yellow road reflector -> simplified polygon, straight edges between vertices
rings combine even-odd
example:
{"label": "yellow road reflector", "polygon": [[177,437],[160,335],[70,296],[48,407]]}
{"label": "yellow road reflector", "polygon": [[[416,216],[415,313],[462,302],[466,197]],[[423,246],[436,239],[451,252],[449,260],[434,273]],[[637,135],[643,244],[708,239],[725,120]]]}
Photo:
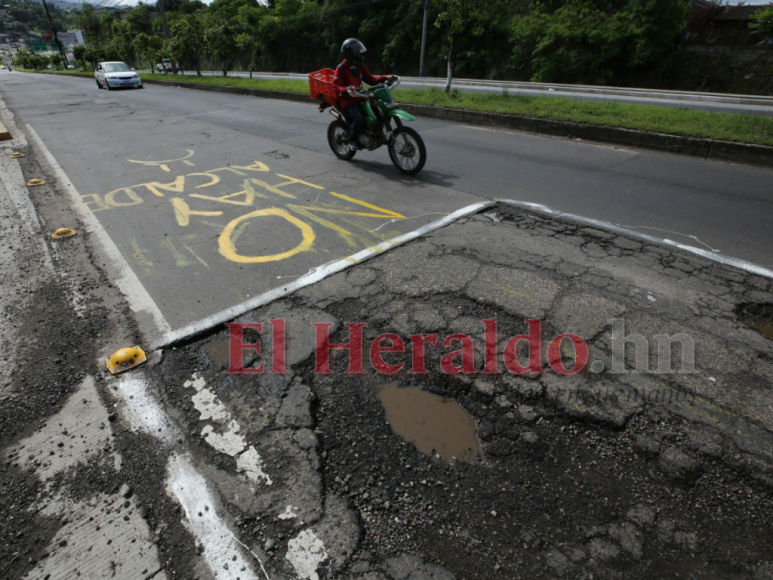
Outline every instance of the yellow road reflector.
{"label": "yellow road reflector", "polygon": [[70,228],[59,228],[52,234],[52,238],[57,239],[70,237],[76,235],[76,231]]}
{"label": "yellow road reflector", "polygon": [[32,179],[26,184],[29,186],[38,186],[43,185],[46,183],[45,182],[39,179]]}
{"label": "yellow road reflector", "polygon": [[25,154],[24,154],[20,152],[14,152],[11,157],[14,158],[18,158],[25,157]]}
{"label": "yellow road reflector", "polygon": [[146,353],[138,346],[119,349],[110,357],[105,359],[107,369],[111,374],[116,375],[132,369],[147,361]]}

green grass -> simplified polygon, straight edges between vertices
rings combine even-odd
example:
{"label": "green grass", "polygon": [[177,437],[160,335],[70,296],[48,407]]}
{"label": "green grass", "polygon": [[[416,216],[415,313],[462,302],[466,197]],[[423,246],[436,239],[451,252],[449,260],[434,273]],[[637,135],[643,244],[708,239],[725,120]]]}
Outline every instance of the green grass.
{"label": "green grass", "polygon": [[[677,108],[615,103],[599,103],[559,98],[507,96],[503,94],[446,93],[438,88],[424,90],[396,89],[395,100],[404,103],[524,116],[544,119],[624,128],[694,137],[769,145],[773,145],[773,118],[758,116],[708,112]],[[214,76],[174,76],[141,72],[142,79],[172,81],[176,84],[203,84],[213,86],[226,86],[303,94],[308,94],[308,83],[296,80],[275,80]],[[57,71],[58,74],[93,77],[93,73],[77,71]]]}

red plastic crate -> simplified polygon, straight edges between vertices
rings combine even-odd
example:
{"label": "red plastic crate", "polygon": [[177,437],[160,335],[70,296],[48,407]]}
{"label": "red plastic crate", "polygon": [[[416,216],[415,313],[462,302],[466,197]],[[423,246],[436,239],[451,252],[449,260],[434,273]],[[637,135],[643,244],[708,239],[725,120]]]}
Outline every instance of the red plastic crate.
{"label": "red plastic crate", "polygon": [[333,84],[333,79],[336,71],[330,69],[324,69],[314,72],[308,74],[309,79],[310,97],[315,100],[320,100],[328,103],[333,106],[338,106],[338,97]]}

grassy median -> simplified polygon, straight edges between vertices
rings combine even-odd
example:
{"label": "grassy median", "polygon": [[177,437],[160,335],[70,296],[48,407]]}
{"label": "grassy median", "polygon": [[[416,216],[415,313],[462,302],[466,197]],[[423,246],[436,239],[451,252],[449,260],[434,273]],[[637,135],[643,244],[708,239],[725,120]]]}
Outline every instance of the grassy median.
{"label": "grassy median", "polygon": [[[397,89],[394,96],[399,102],[494,113],[508,114],[553,120],[624,128],[685,136],[768,145],[773,145],[773,118],[759,116],[709,112],[678,108],[616,103],[599,103],[552,97],[523,97],[504,94],[446,93],[438,88],[420,90],[410,89]],[[234,87],[303,94],[308,94],[308,83],[296,80],[276,80],[213,76],[189,76],[141,73],[142,79],[172,81],[177,85],[194,84]],[[57,71],[57,74],[93,77],[93,73],[77,71]]]}

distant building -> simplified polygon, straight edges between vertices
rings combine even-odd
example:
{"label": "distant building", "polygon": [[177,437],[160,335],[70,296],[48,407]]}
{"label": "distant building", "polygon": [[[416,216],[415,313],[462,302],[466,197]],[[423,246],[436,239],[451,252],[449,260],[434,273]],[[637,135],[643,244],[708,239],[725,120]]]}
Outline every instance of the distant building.
{"label": "distant building", "polygon": [[685,40],[703,42],[710,44],[753,44],[761,40],[760,35],[756,34],[749,26],[754,14],[765,7],[764,5],[747,5],[725,6],[721,4],[721,0],[690,0],[691,10],[685,32]]}
{"label": "distant building", "polygon": [[766,7],[762,5],[739,5],[737,6],[724,6],[717,9],[711,17],[708,33],[717,43],[726,44],[755,44],[763,38],[751,29],[749,25],[754,15]]}
{"label": "distant building", "polygon": [[719,0],[712,1],[708,0],[691,0],[691,10],[686,29],[686,39],[705,33],[709,27],[711,18],[716,10],[720,7]]}

